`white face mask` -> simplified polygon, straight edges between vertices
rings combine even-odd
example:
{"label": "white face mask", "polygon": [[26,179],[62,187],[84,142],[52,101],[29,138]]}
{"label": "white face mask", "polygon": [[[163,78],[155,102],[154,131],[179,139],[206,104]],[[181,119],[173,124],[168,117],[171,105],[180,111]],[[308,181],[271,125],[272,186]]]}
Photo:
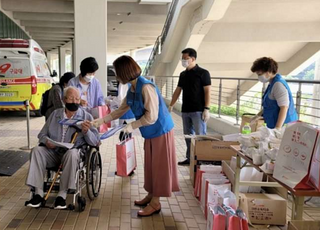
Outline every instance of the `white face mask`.
{"label": "white face mask", "polygon": [[259,81],[263,83],[267,83],[270,79],[270,77],[266,77],[265,75],[259,75],[258,78]]}
{"label": "white face mask", "polygon": [[182,64],[183,67],[186,68],[190,65],[189,62],[189,60],[183,60],[185,59],[181,60]]}
{"label": "white face mask", "polygon": [[91,82],[94,77],[94,75],[89,75],[91,76],[86,75],[84,78],[86,82]]}

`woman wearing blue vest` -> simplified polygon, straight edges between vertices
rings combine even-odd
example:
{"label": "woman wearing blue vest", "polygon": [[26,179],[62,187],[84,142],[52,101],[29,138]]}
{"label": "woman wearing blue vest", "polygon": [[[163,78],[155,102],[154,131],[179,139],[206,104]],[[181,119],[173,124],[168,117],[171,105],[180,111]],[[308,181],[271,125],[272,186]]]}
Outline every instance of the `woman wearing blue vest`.
{"label": "woman wearing blue vest", "polygon": [[137,63],[129,56],[122,56],[117,59],[113,63],[118,81],[123,84],[131,83],[131,86],[127,92],[127,96],[122,102],[118,110],[113,112],[102,119],[98,119],[93,122],[94,126],[99,127],[103,122],[107,123],[120,117],[130,109],[137,120],[125,126],[124,132],[128,133],[132,133],[134,129],[139,128],[142,136],[145,140],[144,145],[145,154],[144,163],[144,177],[145,175],[144,187],[148,194],[144,199],[135,201],[135,205],[146,207],[138,212],[138,216],[148,216],[161,211],[160,197],[170,197],[172,192],[179,191],[176,158],[173,129],[174,125],[172,118],[158,89],[152,82],[141,76],[141,70]]}
{"label": "woman wearing blue vest", "polygon": [[278,63],[271,58],[263,57],[256,60],[253,64],[251,68],[252,72],[257,74],[259,81],[269,84],[263,96],[263,109],[251,120],[255,120],[257,117],[262,115],[266,123],[268,128],[275,129],[273,128],[280,129],[283,125],[297,120],[298,118],[293,99],[291,91],[286,81],[282,77],[281,75],[277,73],[278,69]]}

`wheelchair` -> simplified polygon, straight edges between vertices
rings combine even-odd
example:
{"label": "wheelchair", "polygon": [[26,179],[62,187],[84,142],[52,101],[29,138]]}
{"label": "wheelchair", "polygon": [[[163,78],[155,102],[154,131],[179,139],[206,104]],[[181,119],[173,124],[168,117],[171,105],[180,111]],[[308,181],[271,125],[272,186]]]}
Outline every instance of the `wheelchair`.
{"label": "wheelchair", "polygon": [[[67,208],[69,210],[75,210],[77,202],[77,208],[79,212],[84,211],[86,206],[86,198],[82,194],[82,189],[86,188],[87,194],[90,200],[94,200],[99,194],[101,186],[102,174],[102,163],[101,156],[99,151],[99,147],[95,147],[87,145],[85,145],[79,148],[80,159],[78,169],[76,173],[76,189],[73,191],[68,190],[68,194],[73,194],[73,200],[72,204],[69,204]],[[47,172],[44,181],[44,185],[43,190],[46,194],[43,202],[41,207],[48,207],[45,204],[48,198],[50,193],[54,191],[59,191],[59,184],[60,176],[62,172],[60,164],[59,168],[47,168]],[[34,191],[31,192],[34,193]]]}

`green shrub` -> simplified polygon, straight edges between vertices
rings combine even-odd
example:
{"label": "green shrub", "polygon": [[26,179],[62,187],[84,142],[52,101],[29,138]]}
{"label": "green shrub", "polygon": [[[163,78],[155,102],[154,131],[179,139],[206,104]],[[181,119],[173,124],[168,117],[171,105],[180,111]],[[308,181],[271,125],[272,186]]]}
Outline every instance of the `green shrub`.
{"label": "green shrub", "polygon": [[[222,105],[221,108],[221,115],[234,116],[236,116],[236,106],[233,105],[229,106]],[[240,112],[239,116],[242,116],[242,114],[247,113],[254,113],[252,114],[258,113],[253,109],[245,108],[241,108],[240,106],[239,114]],[[213,113],[218,114],[218,105],[212,105],[210,108],[210,113]]]}

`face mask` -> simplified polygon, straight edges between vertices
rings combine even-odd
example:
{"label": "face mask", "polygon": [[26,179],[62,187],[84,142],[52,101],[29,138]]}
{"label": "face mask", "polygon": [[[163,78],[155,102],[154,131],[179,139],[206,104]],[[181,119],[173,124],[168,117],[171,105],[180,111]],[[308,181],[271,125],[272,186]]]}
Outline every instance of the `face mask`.
{"label": "face mask", "polygon": [[88,76],[87,74],[84,78],[86,82],[91,82],[94,77],[94,75]]}
{"label": "face mask", "polygon": [[259,75],[258,78],[260,82],[267,83],[270,79],[271,78],[264,76],[266,75]]}
{"label": "face mask", "polygon": [[77,111],[80,105],[81,104],[75,103],[65,103],[66,108],[70,111],[74,112]]}
{"label": "face mask", "polygon": [[186,68],[189,66],[189,60],[182,60],[181,63],[182,61],[182,65],[185,69]]}

